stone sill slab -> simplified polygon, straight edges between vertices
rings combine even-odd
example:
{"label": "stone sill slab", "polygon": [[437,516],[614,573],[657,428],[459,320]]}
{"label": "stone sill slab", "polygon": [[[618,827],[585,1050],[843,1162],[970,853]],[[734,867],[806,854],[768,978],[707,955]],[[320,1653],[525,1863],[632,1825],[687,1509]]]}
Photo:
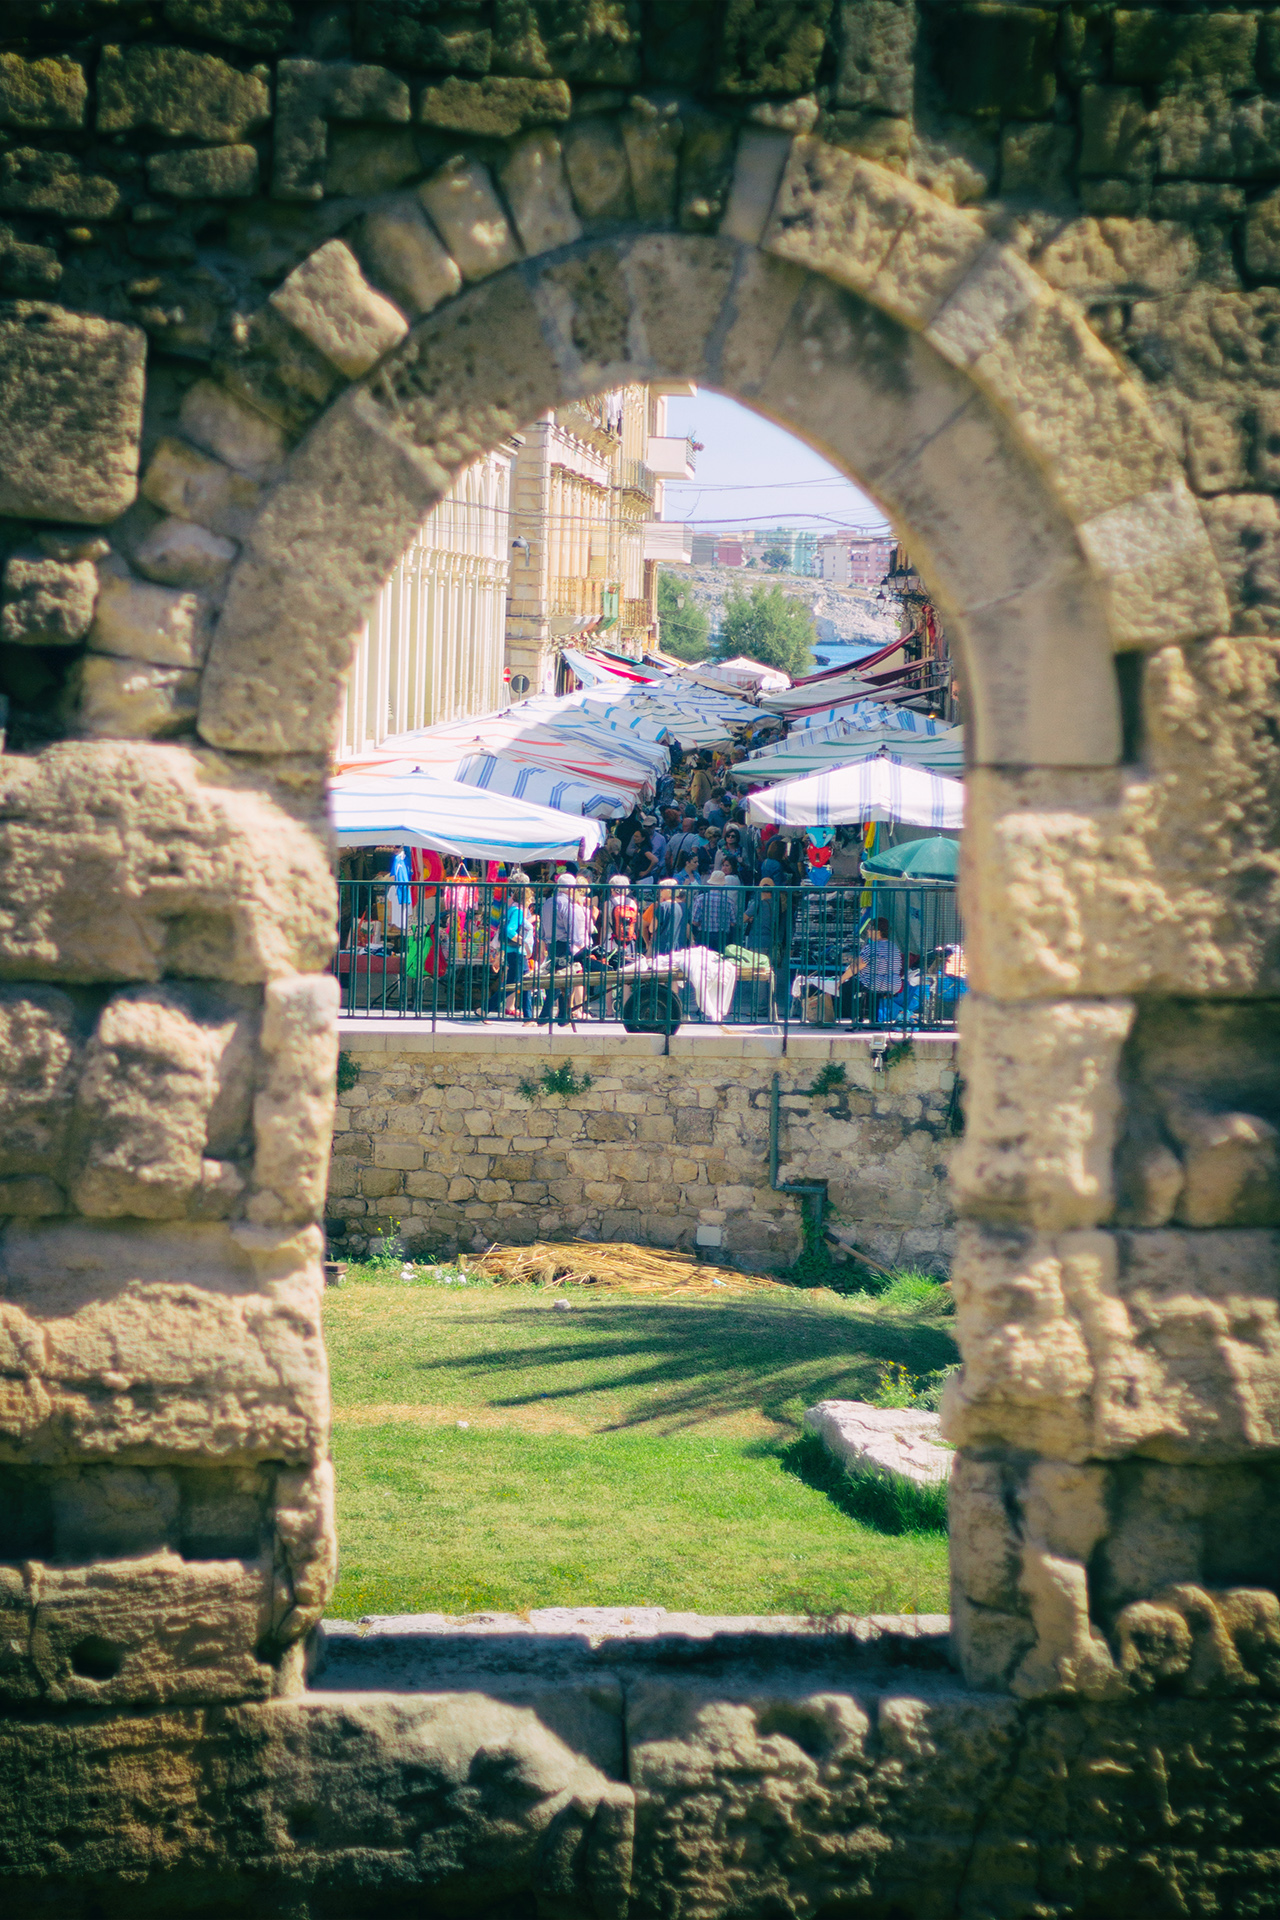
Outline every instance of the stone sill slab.
{"label": "stone sill slab", "polygon": [[[597,1023],[577,1031],[571,1029],[503,1031],[501,1027],[438,1023],[433,1033],[430,1021],[388,1019],[377,1016],[344,1015],[339,1018],[340,1045],[367,1052],[492,1055],[538,1057],[593,1057],[605,1053],[633,1059],[664,1057],[665,1035],[628,1033],[620,1024]],[[733,1028],[701,1027],[681,1030],[670,1037],[670,1057],[756,1059],[784,1058],[783,1029],[764,1026]],[[850,1047],[892,1044],[903,1037],[898,1030],[819,1033],[791,1030],[786,1037],[785,1057],[812,1060],[836,1059],[847,1055]],[[959,1044],[955,1032],[929,1032],[910,1036],[915,1046],[952,1050]]]}
{"label": "stone sill slab", "polygon": [[941,1424],[939,1414],[920,1408],[884,1409],[862,1401],[825,1400],[806,1410],[803,1421],[807,1430],[820,1438],[826,1448],[849,1472],[878,1474],[889,1480],[900,1479],[922,1486],[944,1484],[950,1479],[955,1457],[953,1451],[939,1443]]}
{"label": "stone sill slab", "polygon": [[573,1671],[630,1668],[714,1671],[731,1666],[843,1669],[911,1668],[921,1672],[951,1673],[949,1615],[787,1616],[716,1616],[638,1608],[536,1608],[526,1614],[368,1616],[356,1623],[329,1619],[317,1630],[307,1688],[312,1692],[417,1691],[438,1687],[445,1672],[454,1678],[465,1670],[563,1677]]}

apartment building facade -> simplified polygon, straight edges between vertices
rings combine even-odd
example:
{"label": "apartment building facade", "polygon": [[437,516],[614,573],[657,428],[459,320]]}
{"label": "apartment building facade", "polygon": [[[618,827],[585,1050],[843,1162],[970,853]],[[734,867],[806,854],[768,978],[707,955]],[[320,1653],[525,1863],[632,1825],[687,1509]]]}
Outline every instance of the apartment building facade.
{"label": "apartment building facade", "polygon": [[381,592],[372,615],[358,637],[338,727],[337,757],[347,759],[375,747],[389,735],[491,710],[503,703],[510,550],[510,492],[518,444],[514,440],[464,470],[447,498],[426,517]]}
{"label": "apartment building facade", "polygon": [[891,544],[887,537],[865,535],[856,530],[842,529],[821,538],[817,544],[816,570],[824,581],[840,586],[874,589],[881,586],[889,564]]}
{"label": "apartment building facade", "polygon": [[667,400],[696,391],[688,382],[656,386],[636,382],[546,413],[525,430],[514,463],[511,494],[511,581],[506,633],[506,660],[512,696],[563,689],[572,678],[561,651],[567,644],[599,642],[635,659],[657,644],[657,566],[685,562],[690,557],[683,525],[662,521],[665,484],[694,477],[692,441],[667,432]]}

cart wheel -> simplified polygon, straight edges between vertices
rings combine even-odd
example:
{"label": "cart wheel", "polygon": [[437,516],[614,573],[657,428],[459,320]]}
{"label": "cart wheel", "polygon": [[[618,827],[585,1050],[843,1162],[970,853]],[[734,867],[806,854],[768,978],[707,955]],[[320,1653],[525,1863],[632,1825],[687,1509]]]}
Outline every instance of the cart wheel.
{"label": "cart wheel", "polygon": [[662,983],[655,981],[641,981],[629,994],[623,1004],[622,1017],[625,1029],[630,1032],[653,1033],[677,1032],[682,1016],[678,996]]}

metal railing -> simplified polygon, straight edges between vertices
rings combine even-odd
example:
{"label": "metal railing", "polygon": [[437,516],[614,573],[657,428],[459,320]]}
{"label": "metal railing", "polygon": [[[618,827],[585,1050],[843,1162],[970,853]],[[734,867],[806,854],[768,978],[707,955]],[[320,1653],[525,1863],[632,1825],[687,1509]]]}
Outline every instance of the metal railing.
{"label": "metal railing", "polygon": [[570,887],[544,880],[483,882],[458,877],[433,885],[339,880],[340,924],[335,964],[343,1014],[510,1024],[621,1023],[627,1030],[671,1034],[687,1022],[721,1025],[860,1031],[950,1031],[965,987],[963,943],[954,887],[872,883],[846,887],[662,886],[638,883],[625,890],[593,882]]}

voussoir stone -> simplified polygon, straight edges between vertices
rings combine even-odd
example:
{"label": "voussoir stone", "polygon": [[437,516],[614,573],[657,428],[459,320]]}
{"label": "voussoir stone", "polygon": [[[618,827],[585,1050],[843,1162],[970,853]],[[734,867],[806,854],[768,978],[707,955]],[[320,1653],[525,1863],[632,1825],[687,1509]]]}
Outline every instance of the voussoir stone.
{"label": "voussoir stone", "polygon": [[276,1460],[305,1468],[324,1455],[328,1428],[328,1381],[320,1327],[321,1237],[314,1227],[283,1234],[221,1223],[11,1220],[0,1235],[0,1460],[49,1466],[86,1457],[229,1462]]}
{"label": "voussoir stone", "polygon": [[146,340],[140,328],[37,303],[0,303],[0,514],[83,524],[110,522],[133,502],[137,488]]}
{"label": "voussoir stone", "polygon": [[299,266],[269,298],[278,312],[351,380],[359,377],[404,338],[409,326],[399,309],[368,285],[351,250],[342,240],[329,240]]}
{"label": "voussoir stone", "polygon": [[324,833],[302,825],[263,795],[221,782],[218,769],[184,748],[133,743],[65,743],[33,756],[0,761],[0,979],[148,981],[170,974],[245,982],[325,969],[333,942],[333,892]]}
{"label": "voussoir stone", "polygon": [[149,740],[172,738],[193,730],[199,695],[199,675],[193,670],[158,665],[91,651],[76,662],[65,689],[71,732],[86,739]]}

